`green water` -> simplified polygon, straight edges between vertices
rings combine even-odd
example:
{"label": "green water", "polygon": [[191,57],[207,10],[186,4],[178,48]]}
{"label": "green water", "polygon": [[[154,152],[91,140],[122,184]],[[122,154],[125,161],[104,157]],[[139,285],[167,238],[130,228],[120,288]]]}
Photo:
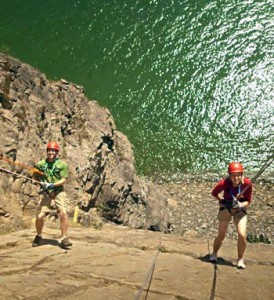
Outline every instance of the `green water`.
{"label": "green water", "polygon": [[38,68],[51,79],[63,78],[84,86],[87,96],[109,108],[113,115],[118,129],[127,135],[134,147],[138,172],[148,175],[154,173],[171,174],[175,172],[204,172],[210,170],[225,170],[228,162],[232,160],[240,160],[248,170],[257,170],[261,164],[273,151],[274,100],[273,81],[274,77],[273,28],[274,11],[273,1],[200,1],[189,0],[179,1],[141,0],[115,1],[99,0],[95,1],[35,0],[21,1],[17,0],[1,1],[0,36],[0,51],[16,57]]}

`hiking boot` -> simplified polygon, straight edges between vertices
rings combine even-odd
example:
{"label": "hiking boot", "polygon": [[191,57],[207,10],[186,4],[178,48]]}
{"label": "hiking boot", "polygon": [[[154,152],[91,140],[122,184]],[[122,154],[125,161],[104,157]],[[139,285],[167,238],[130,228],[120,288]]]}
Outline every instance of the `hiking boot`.
{"label": "hiking boot", "polygon": [[71,246],[72,246],[72,244],[69,240],[68,238],[63,238],[60,245],[62,249],[63,248],[66,249],[67,248]]}
{"label": "hiking boot", "polygon": [[245,269],[244,259],[243,261],[243,259],[239,259],[237,264],[237,268],[241,269]]}
{"label": "hiking boot", "polygon": [[215,263],[217,262],[217,258],[215,254],[211,254],[209,260],[210,262]]}
{"label": "hiking boot", "polygon": [[41,236],[36,235],[32,243],[32,247],[36,247],[40,245],[42,238]]}

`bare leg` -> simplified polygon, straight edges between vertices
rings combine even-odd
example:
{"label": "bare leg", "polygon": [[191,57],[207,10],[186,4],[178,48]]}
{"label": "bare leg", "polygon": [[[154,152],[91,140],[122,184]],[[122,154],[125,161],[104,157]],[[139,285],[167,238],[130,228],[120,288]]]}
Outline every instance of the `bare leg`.
{"label": "bare leg", "polygon": [[226,234],[229,223],[229,221],[219,221],[218,230],[218,234],[214,241],[213,246],[213,254],[217,256],[217,253],[221,246]]}
{"label": "bare leg", "polygon": [[42,230],[44,225],[44,221],[45,215],[44,213],[41,213],[37,215],[36,220],[36,224],[35,222],[36,227],[36,231],[38,236],[41,236],[42,234]]}
{"label": "bare leg", "polygon": [[238,236],[238,241],[237,245],[238,251],[238,260],[242,259],[246,248],[246,235],[247,221],[247,217],[246,215],[240,219],[236,225],[237,226]]}
{"label": "bare leg", "polygon": [[61,236],[63,237],[67,237],[68,225],[68,216],[66,211],[64,210],[60,210],[59,213],[60,218],[60,222]]}

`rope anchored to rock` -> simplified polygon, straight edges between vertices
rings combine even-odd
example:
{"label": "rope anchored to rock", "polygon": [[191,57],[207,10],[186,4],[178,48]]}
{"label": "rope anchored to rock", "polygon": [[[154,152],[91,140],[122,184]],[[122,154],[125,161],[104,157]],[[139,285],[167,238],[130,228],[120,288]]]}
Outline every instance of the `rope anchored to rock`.
{"label": "rope anchored to rock", "polygon": [[18,162],[16,162],[6,157],[4,157],[0,152],[0,160],[1,160],[8,163],[12,165],[18,166],[25,169],[28,169],[31,174],[35,174],[36,173],[38,175],[43,175],[45,174],[41,171],[31,166]]}
{"label": "rope anchored to rock", "polygon": [[249,188],[251,184],[255,182],[262,173],[273,163],[274,159],[274,154],[272,154],[267,160],[265,163],[257,173],[251,180],[252,183],[251,183],[244,188],[240,193],[239,195],[243,195],[248,188]]}
{"label": "rope anchored to rock", "polygon": [[30,181],[31,182],[35,184],[38,184],[43,187],[46,184],[43,182],[39,182],[41,181],[35,180],[33,179],[24,175],[14,172],[11,171],[0,167],[0,171],[2,171],[8,174],[21,178],[23,178]]}
{"label": "rope anchored to rock", "polygon": [[160,241],[155,258],[154,259],[150,269],[145,279],[143,284],[140,288],[137,295],[136,294],[135,300],[139,300],[141,295],[145,288],[145,287],[147,284],[148,283],[147,291],[145,299],[147,299],[148,294],[150,287],[150,286],[153,276],[154,271],[156,264],[157,259],[161,250],[161,241]]}

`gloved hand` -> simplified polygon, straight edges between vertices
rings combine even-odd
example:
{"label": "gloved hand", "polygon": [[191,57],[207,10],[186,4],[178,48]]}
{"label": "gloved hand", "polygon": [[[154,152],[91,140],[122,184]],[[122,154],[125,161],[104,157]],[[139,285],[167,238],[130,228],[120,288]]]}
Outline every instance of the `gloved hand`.
{"label": "gloved hand", "polygon": [[52,183],[44,183],[44,189],[46,190],[50,190],[51,188],[51,190],[54,188],[54,184]]}
{"label": "gloved hand", "polygon": [[235,197],[233,200],[233,203],[232,208],[236,209],[240,209],[243,208],[243,203],[238,201]]}

